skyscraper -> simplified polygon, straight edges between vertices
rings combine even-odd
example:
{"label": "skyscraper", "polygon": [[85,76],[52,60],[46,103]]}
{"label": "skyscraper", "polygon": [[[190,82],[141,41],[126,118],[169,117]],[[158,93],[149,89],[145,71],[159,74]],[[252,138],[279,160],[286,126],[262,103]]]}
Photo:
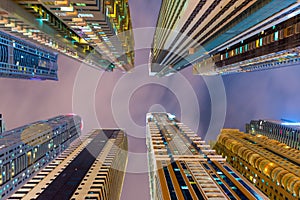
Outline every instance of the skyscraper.
{"label": "skyscraper", "polygon": [[1,133],[5,131],[5,123],[1,113],[0,114],[0,136],[1,134]]}
{"label": "skyscraper", "polygon": [[45,120],[39,121],[14,129],[2,133],[0,139],[0,197],[5,198],[43,167],[45,165],[52,160],[64,150],[65,150],[74,139],[78,138],[80,133],[81,119],[79,116],[73,115],[63,115]]}
{"label": "skyscraper", "polygon": [[227,164],[222,156],[215,153],[215,150],[211,150],[209,145],[206,145],[204,141],[186,126],[178,121],[175,116],[168,113],[147,113],[147,138],[149,175],[151,199],[188,199],[186,200],[196,199],[267,199],[259,190],[254,187],[234,169]]}
{"label": "skyscraper", "polygon": [[37,46],[13,36],[0,31],[0,77],[11,78],[33,79],[44,80],[58,80],[57,73],[58,66],[57,63],[57,53],[55,53]]}
{"label": "skyscraper", "polygon": [[121,194],[127,163],[127,137],[122,129],[96,129],[91,132],[76,140],[60,155],[54,160],[44,167],[30,180],[12,195],[9,199],[51,199],[100,199],[104,200],[119,199]]}
{"label": "skyscraper", "polygon": [[254,135],[258,134],[267,136],[269,139],[273,139],[285,144],[293,148],[300,150],[300,123],[298,122],[294,122],[283,120],[251,120],[250,124],[246,124],[246,132]]}
{"label": "skyscraper", "polygon": [[223,129],[214,148],[215,148],[217,152],[223,155],[226,159],[228,163],[238,171],[271,199],[299,199],[300,195],[300,151],[295,149],[287,145],[278,141],[259,134],[255,135],[247,134],[235,129]]}
{"label": "skyscraper", "polygon": [[22,0],[13,1],[9,0],[2,0],[0,3],[0,25],[3,29],[19,36],[54,49],[64,54],[93,66],[99,67],[108,70],[112,70],[116,67],[122,70],[128,71],[133,68],[134,62],[134,50],[133,52],[134,43],[129,8],[127,0],[80,0],[82,1],[73,0],[69,1],[65,0],[52,1],[54,0],[34,0],[30,1]]}
{"label": "skyscraper", "polygon": [[284,66],[299,62],[299,14],[300,5],[297,0],[288,0],[284,1],[276,0],[271,1],[267,0],[244,0],[238,1],[234,0],[230,1],[222,0],[209,1],[205,0],[193,1],[177,0],[179,1],[165,0],[162,3],[157,24],[157,28],[154,37],[151,55],[150,74],[160,76],[169,75],[188,66],[193,65],[195,74],[208,75],[225,74],[235,72],[243,72],[273,68],[280,66]]}

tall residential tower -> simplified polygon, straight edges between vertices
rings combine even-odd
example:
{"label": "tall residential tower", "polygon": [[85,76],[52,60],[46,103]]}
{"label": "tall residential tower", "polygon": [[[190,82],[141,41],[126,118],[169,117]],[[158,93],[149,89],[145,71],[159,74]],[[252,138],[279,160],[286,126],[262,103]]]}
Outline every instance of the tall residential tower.
{"label": "tall residential tower", "polygon": [[204,141],[186,126],[178,121],[175,116],[168,113],[147,113],[147,138],[149,175],[151,199],[184,199],[188,200],[207,199],[257,199],[262,200],[267,198],[258,190],[254,187],[234,169],[227,164],[222,156],[215,153],[215,150],[211,150],[209,145],[206,145]]}
{"label": "tall residential tower", "polygon": [[253,135],[251,134],[247,134],[235,129],[223,129],[214,148],[216,149],[217,153],[222,154],[226,159],[228,163],[238,171],[271,199],[282,199],[287,200],[300,198],[300,151],[276,140],[272,139],[260,134]]}
{"label": "tall residential tower", "polygon": [[5,130],[5,123],[1,113],[0,114],[0,137],[2,132],[3,133]]}
{"label": "tall residential tower", "polygon": [[300,3],[296,0],[217,0],[180,0],[176,1],[170,0],[163,0],[161,6],[156,31],[154,36],[150,60],[150,75],[164,76],[169,75],[191,65],[195,66],[193,70],[195,74],[206,75],[210,75],[225,74],[235,72],[244,72],[272,68],[280,66],[285,66],[299,62],[300,54],[299,48],[300,44],[300,19],[299,15],[300,11]]}
{"label": "tall residential tower", "polygon": [[300,150],[300,123],[298,122],[292,122],[288,120],[253,120],[248,124],[246,124],[246,132],[253,135],[257,135],[258,134],[266,136],[270,139],[273,139],[285,144],[293,148]]}
{"label": "tall residential tower", "polygon": [[16,189],[22,185],[38,171],[42,168],[68,147],[71,142],[78,138],[81,131],[80,127],[81,125],[81,117],[74,115],[62,115],[46,120],[39,121],[14,129],[2,133],[0,137],[0,198],[5,199]]}
{"label": "tall residential tower", "polygon": [[29,1],[25,0],[18,0],[14,1],[8,0],[0,0],[0,28],[17,36],[34,42],[56,50],[66,55],[90,65],[110,71],[116,68],[127,71],[132,69],[134,65],[134,42],[131,23],[128,0],[33,0]]}
{"label": "tall residential tower", "polygon": [[52,199],[90,199],[113,200],[120,199],[127,163],[127,152],[128,148],[127,137],[123,130],[117,129],[96,129],[84,135],[72,143],[69,148],[64,151],[54,160],[40,170],[24,185],[11,196],[7,199],[43,199],[47,200]]}

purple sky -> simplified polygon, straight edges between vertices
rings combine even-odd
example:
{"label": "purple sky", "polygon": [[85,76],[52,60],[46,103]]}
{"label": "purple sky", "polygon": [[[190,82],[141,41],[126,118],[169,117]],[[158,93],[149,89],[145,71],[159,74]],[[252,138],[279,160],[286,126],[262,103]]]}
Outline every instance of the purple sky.
{"label": "purple sky", "polygon": [[[222,105],[226,104],[226,115],[224,127],[237,128],[243,129],[245,123],[252,119],[265,118],[277,119],[284,118],[295,120],[300,120],[300,86],[300,70],[298,66],[267,71],[239,74],[223,77],[226,95],[214,94],[219,99],[212,101],[210,95],[222,87],[218,84],[211,86],[216,90],[209,90],[204,80],[199,76],[193,76],[190,68],[184,69],[181,73],[189,82],[194,94],[198,99],[197,104],[200,110],[200,121],[197,117],[197,114],[186,110],[181,111],[181,102],[176,95],[184,95],[187,101],[192,100],[192,94],[187,93],[184,83],[176,81],[177,77],[162,78],[166,86],[153,83],[156,79],[147,77],[148,49],[142,49],[136,52],[136,69],[142,69],[126,75],[117,71],[112,73],[94,71],[67,57],[60,55],[58,60],[59,66],[59,81],[34,81],[0,78],[0,91],[1,97],[0,111],[3,115],[8,129],[14,128],[30,122],[65,113],[75,112],[83,116],[85,126],[84,133],[92,128],[103,127],[119,127],[129,130],[129,155],[128,172],[125,179],[122,200],[145,199],[149,198],[149,193],[146,158],[145,133],[145,114],[158,108],[163,109],[180,117],[185,115],[184,122],[193,127],[199,126],[199,134],[204,137],[208,129],[212,115],[211,110],[212,106],[216,106],[216,115],[222,115]],[[130,5],[133,27],[138,28],[155,26],[160,4],[159,0],[129,0]],[[123,116],[123,109],[113,114],[114,101],[116,106],[120,105],[130,114]],[[129,81],[137,82],[133,90],[124,88]],[[145,34],[143,42],[151,42],[153,38]],[[124,94],[114,97],[114,92],[121,88]],[[144,76],[145,84],[139,85],[140,76]],[[129,119],[133,122],[123,126],[121,122]],[[195,105],[191,102],[191,110],[196,110]],[[215,137],[219,132],[208,132]],[[206,81],[213,82],[215,78],[207,78]],[[171,86],[179,89],[169,90]],[[140,39],[135,46],[139,46]],[[126,100],[126,96],[131,97]]]}

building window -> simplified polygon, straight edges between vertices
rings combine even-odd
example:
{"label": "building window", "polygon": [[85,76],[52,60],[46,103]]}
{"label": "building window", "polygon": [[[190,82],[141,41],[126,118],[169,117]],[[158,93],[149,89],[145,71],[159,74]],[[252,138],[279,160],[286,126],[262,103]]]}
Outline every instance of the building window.
{"label": "building window", "polygon": [[260,38],[259,43],[260,46],[263,46],[263,38]]}
{"label": "building window", "polygon": [[258,48],[260,43],[259,40],[256,40],[256,48]]}
{"label": "building window", "polygon": [[278,41],[279,37],[279,34],[277,30],[274,34],[274,41]]}

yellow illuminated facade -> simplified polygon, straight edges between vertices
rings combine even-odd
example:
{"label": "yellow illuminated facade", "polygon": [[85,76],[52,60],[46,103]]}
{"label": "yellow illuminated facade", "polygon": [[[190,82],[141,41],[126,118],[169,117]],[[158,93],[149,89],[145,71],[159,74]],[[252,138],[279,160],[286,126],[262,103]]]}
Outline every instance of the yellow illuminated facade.
{"label": "yellow illuminated facade", "polygon": [[235,129],[223,129],[214,148],[215,148],[218,153],[223,155],[230,164],[238,171],[271,199],[299,199],[300,195],[300,152],[297,150],[275,140],[259,134],[255,135],[247,134]]}
{"label": "yellow illuminated facade", "polygon": [[[95,0],[91,1],[86,0],[56,1],[49,0],[47,1],[34,0],[30,1],[22,0],[13,1],[7,0],[0,1],[0,25],[8,31],[22,37],[27,37],[27,39],[54,49],[64,54],[88,64],[110,70],[116,67],[122,70],[128,71],[132,69],[134,65],[134,42],[131,23],[129,8],[127,0],[113,0],[99,1]],[[16,8],[13,10],[9,9],[12,7]]]}
{"label": "yellow illuminated facade", "polygon": [[213,150],[196,134],[185,125],[177,120],[174,115],[167,113],[147,113],[147,137],[149,178],[151,199],[156,200],[162,199],[166,200],[173,199],[187,200],[210,199],[256,199],[258,200],[267,199],[266,196],[253,186],[227,163],[224,158]]}

